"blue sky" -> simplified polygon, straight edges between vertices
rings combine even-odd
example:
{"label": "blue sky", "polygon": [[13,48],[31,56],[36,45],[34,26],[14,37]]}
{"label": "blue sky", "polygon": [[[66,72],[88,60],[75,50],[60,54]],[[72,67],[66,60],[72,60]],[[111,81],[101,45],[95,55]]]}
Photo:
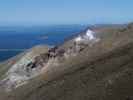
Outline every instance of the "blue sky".
{"label": "blue sky", "polygon": [[0,25],[33,25],[60,24],[86,24],[105,23],[124,23],[128,22],[133,21],[133,0],[0,0]]}

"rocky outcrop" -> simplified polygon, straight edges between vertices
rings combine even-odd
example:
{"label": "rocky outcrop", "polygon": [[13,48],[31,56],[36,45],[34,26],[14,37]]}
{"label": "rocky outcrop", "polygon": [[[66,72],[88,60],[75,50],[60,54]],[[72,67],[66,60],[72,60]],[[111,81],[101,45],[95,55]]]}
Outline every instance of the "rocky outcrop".
{"label": "rocky outcrop", "polygon": [[[28,73],[32,69],[37,68],[41,68],[40,74],[32,78],[24,85],[15,88],[11,91],[7,92],[8,91],[0,91],[0,99],[5,100],[132,100],[133,98],[133,85],[132,87],[133,81],[133,67],[132,69],[133,61],[132,63],[133,57],[133,36],[132,31],[129,27],[125,32],[120,29],[113,29],[112,36],[110,30],[105,36],[97,37],[93,37],[93,35],[86,34],[91,31],[87,31],[82,35],[80,35],[72,39],[57,47],[51,48],[46,51],[48,52],[43,52],[39,54],[35,57],[30,58],[25,66],[28,67]],[[33,61],[30,60],[33,59]]]}
{"label": "rocky outcrop", "polygon": [[35,65],[36,61],[35,62],[36,57],[42,53],[44,53],[48,51],[48,47],[46,46],[37,46],[33,48],[27,51],[28,52],[24,54],[17,62],[10,66],[9,70],[8,70],[4,76],[4,79],[0,81],[1,86],[5,88],[6,91],[11,91],[13,89],[25,84],[26,83],[28,82],[26,81],[38,75],[39,70],[41,70],[41,68],[38,63],[38,65]]}
{"label": "rocky outcrop", "polygon": [[[28,51],[21,59],[11,66],[11,67],[7,72],[4,79],[1,81],[0,82],[2,87],[4,87],[6,91],[12,91],[12,90],[21,86],[28,83],[29,80],[41,74],[42,70],[48,67],[50,67],[56,64],[56,65],[60,65],[60,63],[67,61],[67,59],[71,58],[71,57],[75,56],[83,50],[89,45],[94,44],[92,43],[98,42],[98,39],[93,36],[93,32],[89,30],[87,30],[87,32],[83,35],[81,37],[81,35],[73,39],[73,45],[70,47],[63,49],[65,48],[60,48],[57,46],[48,49],[48,48],[35,47],[31,50]],[[41,50],[44,49],[42,52],[38,50]]]}

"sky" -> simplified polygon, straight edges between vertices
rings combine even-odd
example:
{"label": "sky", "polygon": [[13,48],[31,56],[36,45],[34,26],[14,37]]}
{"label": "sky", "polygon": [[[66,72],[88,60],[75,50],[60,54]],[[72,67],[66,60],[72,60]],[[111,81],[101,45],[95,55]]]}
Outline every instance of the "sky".
{"label": "sky", "polygon": [[0,0],[0,25],[38,25],[57,24],[94,24],[113,23],[125,23],[133,21],[133,0]]}

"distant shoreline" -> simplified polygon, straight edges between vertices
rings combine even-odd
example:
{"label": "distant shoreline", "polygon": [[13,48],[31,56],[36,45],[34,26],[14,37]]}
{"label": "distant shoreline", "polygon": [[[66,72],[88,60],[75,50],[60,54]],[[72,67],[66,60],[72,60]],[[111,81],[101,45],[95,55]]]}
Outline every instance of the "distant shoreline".
{"label": "distant shoreline", "polygon": [[0,51],[24,51],[28,49],[26,49],[0,49]]}

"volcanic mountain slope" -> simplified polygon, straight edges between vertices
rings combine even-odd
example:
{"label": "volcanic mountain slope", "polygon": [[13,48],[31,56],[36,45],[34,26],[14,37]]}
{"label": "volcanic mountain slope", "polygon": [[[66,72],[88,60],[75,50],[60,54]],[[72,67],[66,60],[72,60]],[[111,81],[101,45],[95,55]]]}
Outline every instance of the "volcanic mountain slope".
{"label": "volcanic mountain slope", "polygon": [[37,46],[36,46],[30,49],[25,51],[26,52],[23,52],[16,56],[11,58],[11,59],[8,60],[1,63],[0,64],[0,79],[6,71],[14,64],[22,58],[25,54],[29,52],[33,52],[34,56],[38,55],[43,52],[47,52],[48,51],[48,47],[43,45],[39,45]]}
{"label": "volcanic mountain slope", "polygon": [[[33,56],[28,59],[23,64],[19,64],[24,60],[21,60],[27,56],[27,51],[21,56],[17,59],[15,64],[9,64],[10,60],[1,66],[8,66],[7,72],[5,71],[5,75],[3,74],[1,81],[0,96],[0,100],[132,100],[133,98],[133,67],[133,25],[130,24],[125,27],[119,28],[109,29],[109,27],[106,29],[102,29],[92,32],[88,29],[85,33],[65,42],[65,43],[57,47],[50,49],[38,49],[37,55]],[[28,73],[30,73],[24,81],[22,77],[15,81],[11,82],[11,88],[7,89],[8,84],[8,80],[14,79],[8,76],[15,74],[22,76]],[[11,71],[12,74],[6,74],[17,64],[17,68],[19,65],[20,70]],[[24,69],[28,67],[32,68],[27,70]],[[97,32],[96,36],[92,35],[96,32]],[[37,67],[40,66],[38,71],[35,70],[39,68]],[[31,50],[28,52],[32,52],[32,48]],[[40,74],[34,74],[34,72]],[[40,58],[39,60],[35,57]],[[20,84],[25,82],[25,84]]]}

